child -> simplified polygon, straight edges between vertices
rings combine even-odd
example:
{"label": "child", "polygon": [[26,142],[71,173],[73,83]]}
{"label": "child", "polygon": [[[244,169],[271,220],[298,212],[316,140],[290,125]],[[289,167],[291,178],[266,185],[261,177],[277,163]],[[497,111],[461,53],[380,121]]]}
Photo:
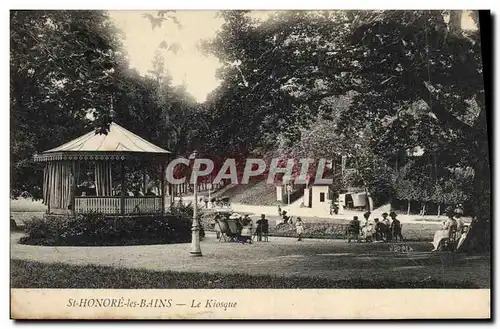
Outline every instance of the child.
{"label": "child", "polygon": [[297,217],[296,223],[295,223],[297,235],[298,235],[298,241],[302,241],[301,235],[303,234],[303,225],[302,221],[300,217]]}

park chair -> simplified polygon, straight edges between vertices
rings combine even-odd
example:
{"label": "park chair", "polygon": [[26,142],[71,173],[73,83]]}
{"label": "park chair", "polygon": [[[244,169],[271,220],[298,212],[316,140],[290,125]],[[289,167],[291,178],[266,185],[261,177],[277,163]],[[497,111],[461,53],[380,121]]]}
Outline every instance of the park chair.
{"label": "park chair", "polygon": [[217,218],[216,221],[216,225],[215,229],[218,234],[218,238],[220,242],[222,240],[227,241],[228,236],[228,232],[230,234],[229,228],[227,223],[225,219],[221,219]]}
{"label": "park chair", "polygon": [[449,236],[443,240],[442,249],[453,251],[454,251],[458,241],[459,236],[460,238],[461,232],[457,232],[456,227],[452,227],[449,231]]}
{"label": "park chair", "polygon": [[261,225],[257,225],[257,227],[253,235],[254,240],[255,239],[258,239],[259,233],[262,238],[262,241],[267,242],[269,241],[268,238],[269,225],[267,221],[267,224]]}
{"label": "park chair", "polygon": [[228,227],[228,231],[227,236],[229,237],[229,241],[237,241],[240,235],[240,232],[236,223],[236,220],[230,219],[228,219],[227,222]]}

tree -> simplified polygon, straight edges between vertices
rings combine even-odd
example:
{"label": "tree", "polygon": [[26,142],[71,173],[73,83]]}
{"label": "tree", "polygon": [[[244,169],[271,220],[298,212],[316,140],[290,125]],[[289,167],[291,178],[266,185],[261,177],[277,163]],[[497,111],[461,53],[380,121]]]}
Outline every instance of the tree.
{"label": "tree", "polygon": [[[471,167],[474,171],[474,196],[477,201],[474,214],[480,221],[488,222],[490,217],[489,188],[490,176],[482,63],[481,58],[481,42],[478,30],[464,31],[446,22],[447,12],[435,11],[379,11],[359,15],[359,22],[349,35],[347,48],[352,54],[340,64],[345,66],[341,71],[348,72],[346,89],[358,92],[349,111],[342,117],[341,131],[355,130],[370,122],[374,131],[381,137],[374,145],[378,150],[390,150],[396,148],[410,149],[416,146],[427,145],[425,151],[439,155],[438,161],[442,167]],[[409,110],[415,104],[424,102],[420,111]],[[432,146],[428,140],[435,140]]]}
{"label": "tree", "polygon": [[109,100],[114,67],[124,64],[116,29],[109,22],[106,13],[99,11],[11,11],[10,19],[11,31],[10,56],[11,158],[11,190],[13,197],[27,190],[35,197],[41,197],[41,167],[32,160],[33,154],[52,148],[71,137],[84,132],[93,123],[85,117],[89,109],[97,109],[96,116],[103,117],[109,110]]}

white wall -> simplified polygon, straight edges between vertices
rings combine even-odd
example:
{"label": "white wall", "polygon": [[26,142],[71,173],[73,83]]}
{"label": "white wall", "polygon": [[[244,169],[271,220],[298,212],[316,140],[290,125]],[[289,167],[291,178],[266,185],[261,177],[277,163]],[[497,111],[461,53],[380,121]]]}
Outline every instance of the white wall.
{"label": "white wall", "polygon": [[[329,195],[329,186],[313,186],[311,190],[312,196],[312,208],[319,209],[327,214],[329,214],[330,210],[330,204],[328,199]],[[320,200],[320,194],[324,192],[324,200],[322,203]]]}
{"label": "white wall", "polygon": [[280,202],[284,202],[285,188],[286,187],[279,185],[277,186],[276,187],[276,200]]}

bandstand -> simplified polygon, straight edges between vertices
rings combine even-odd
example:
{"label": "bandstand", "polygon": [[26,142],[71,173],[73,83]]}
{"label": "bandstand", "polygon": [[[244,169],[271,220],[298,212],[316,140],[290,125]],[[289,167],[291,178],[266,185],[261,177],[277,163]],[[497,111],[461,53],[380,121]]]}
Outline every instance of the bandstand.
{"label": "bandstand", "polygon": [[[48,207],[48,214],[74,214],[95,212],[113,216],[121,216],[151,214],[163,214],[165,210],[165,166],[171,158],[171,153],[149,142],[115,123],[111,123],[107,134],[100,134],[93,131],[86,134],[67,143],[34,156],[35,161],[45,162],[43,181],[43,201]],[[126,177],[127,167],[133,165],[152,169],[159,174],[159,184],[157,196],[152,192],[148,194],[134,195],[128,190]],[[80,174],[80,169],[82,165],[94,167],[94,192],[90,193],[83,191],[78,187]]]}

